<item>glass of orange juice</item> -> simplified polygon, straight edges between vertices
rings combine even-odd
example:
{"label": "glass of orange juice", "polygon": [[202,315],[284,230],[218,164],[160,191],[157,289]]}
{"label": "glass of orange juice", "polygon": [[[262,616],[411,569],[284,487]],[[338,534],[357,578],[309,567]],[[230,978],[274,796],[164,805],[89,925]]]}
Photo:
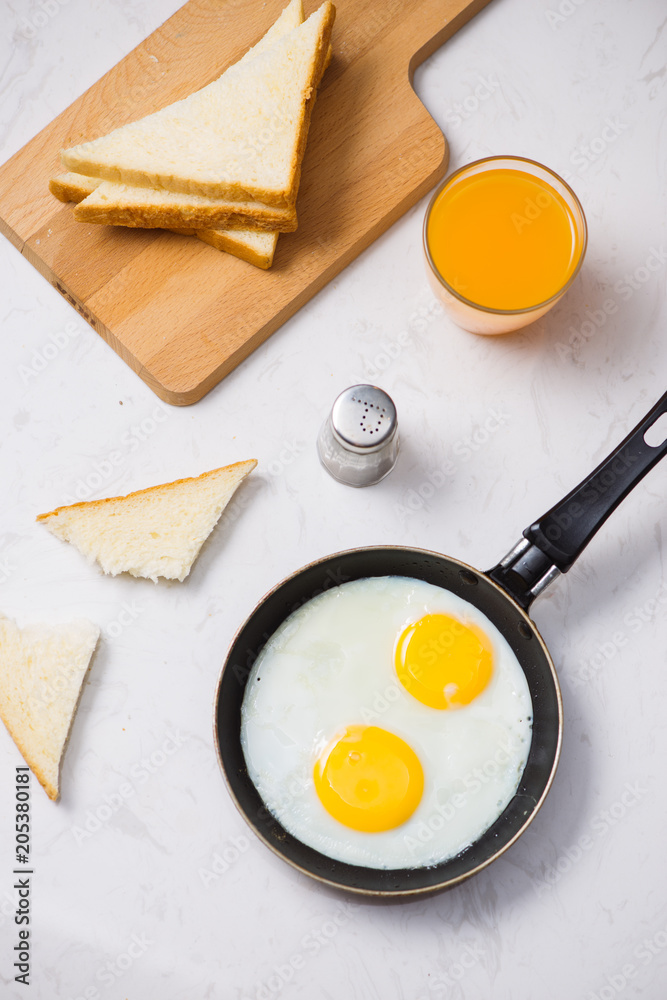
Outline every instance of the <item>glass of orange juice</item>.
{"label": "glass of orange juice", "polygon": [[456,171],[437,189],[427,209],[424,226],[424,246],[431,285],[455,323],[467,331],[484,334],[500,334],[516,330],[540,318],[562,297],[580,270],[587,244],[587,226],[582,206],[571,188],[555,172],[532,160],[511,156],[497,156],[476,161]]}

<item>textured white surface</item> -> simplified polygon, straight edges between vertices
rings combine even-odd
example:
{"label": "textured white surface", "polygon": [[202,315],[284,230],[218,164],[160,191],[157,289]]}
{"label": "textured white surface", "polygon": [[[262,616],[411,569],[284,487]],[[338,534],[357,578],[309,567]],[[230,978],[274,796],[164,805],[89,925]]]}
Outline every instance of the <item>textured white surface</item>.
{"label": "textured white surface", "polygon": [[[527,155],[569,175],[589,217],[590,245],[583,272],[563,302],[533,329],[493,341],[461,333],[435,312],[421,265],[422,202],[197,406],[184,409],[165,407],[6,241],[0,241],[1,288],[0,611],[24,619],[88,617],[104,629],[65,759],[62,802],[55,807],[33,780],[33,969],[30,989],[13,982],[12,812],[15,766],[23,764],[6,732],[0,732],[0,987],[3,998],[146,1000],[470,998],[517,1000],[664,998],[667,983],[665,666],[667,586],[663,561],[667,465],[657,467],[622,506],[573,569],[536,603],[533,613],[562,675],[566,722],[564,752],[554,786],[533,826],[499,862],[451,892],[409,904],[371,905],[321,889],[280,862],[250,835],[225,791],[211,746],[212,701],[220,662],[237,626],[268,587],[310,558],[353,545],[389,542],[433,547],[486,569],[505,553],[528,524],[592,468],[665,390],[665,158],[665,33],[663,0],[495,0],[418,72],[417,89],[451,141],[452,167],[495,152]],[[184,585],[105,577],[35,523],[34,516],[89,490],[91,498],[127,491],[255,456],[261,465],[241,489],[233,523],[220,523]],[[2,7],[2,157],[13,153],[172,12],[176,3],[71,0],[63,6],[4,0]],[[359,378],[379,382],[396,401],[403,444],[397,467],[381,485],[356,492],[329,479],[316,461],[315,436],[335,394]]]}

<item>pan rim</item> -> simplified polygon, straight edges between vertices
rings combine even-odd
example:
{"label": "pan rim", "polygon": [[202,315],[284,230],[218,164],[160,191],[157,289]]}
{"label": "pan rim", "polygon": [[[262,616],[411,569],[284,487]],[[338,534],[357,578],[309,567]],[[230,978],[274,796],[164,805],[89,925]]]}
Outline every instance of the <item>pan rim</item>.
{"label": "pan rim", "polygon": [[[216,755],[223,779],[234,805],[254,834],[273,854],[299,872],[335,890],[373,898],[390,899],[405,899],[428,895],[454,887],[481,871],[504,854],[526,830],[540,810],[553,783],[560,759],[563,738],[564,718],[561,688],[553,660],[543,639],[532,618],[503,588],[482,571],[458,559],[433,550],[410,546],[383,544],[368,546],[359,546],[334,552],[310,561],[285,577],[264,594],[237,629],[229,644],[218,675],[213,706],[213,736]],[[348,885],[310,870],[282,852],[249,819],[230,782],[222,755],[218,719],[222,680],[230,661],[231,653],[243,631],[264,604],[281,588],[304,573],[324,563],[354,554],[375,553],[382,551],[408,553],[447,561],[460,569],[482,577],[519,613],[540,645],[549,668],[557,706],[558,726],[556,746],[548,777],[541,793],[529,815],[517,831],[490,856],[467,871],[438,883],[426,886],[391,889],[373,889]],[[336,861],[319,852],[315,852],[328,862]],[[352,866],[364,871],[376,871],[363,866]],[[407,869],[388,869],[387,871],[403,872]]]}

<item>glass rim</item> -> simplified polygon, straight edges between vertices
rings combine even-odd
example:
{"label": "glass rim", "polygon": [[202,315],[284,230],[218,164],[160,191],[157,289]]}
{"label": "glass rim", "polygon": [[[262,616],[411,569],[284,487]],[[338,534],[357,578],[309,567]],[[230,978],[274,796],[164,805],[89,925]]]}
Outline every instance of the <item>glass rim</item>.
{"label": "glass rim", "polygon": [[[447,177],[438,185],[429,202],[425,215],[423,227],[423,247],[430,268],[434,276],[452,296],[464,304],[477,310],[495,315],[506,316],[526,314],[550,306],[565,293],[579,273],[584,260],[588,239],[588,229],[585,214],[579,198],[567,182],[553,170],[538,161],[516,155],[494,155],[473,161],[459,168]],[[582,243],[578,261],[567,281],[550,297],[535,304],[517,309],[503,309],[485,306],[465,297],[451,286],[438,270],[433,260],[428,243],[427,232],[428,225],[435,202],[444,189],[450,185],[459,175],[481,164],[500,161],[510,161],[536,166],[552,176],[567,190],[578,210],[582,226]]]}

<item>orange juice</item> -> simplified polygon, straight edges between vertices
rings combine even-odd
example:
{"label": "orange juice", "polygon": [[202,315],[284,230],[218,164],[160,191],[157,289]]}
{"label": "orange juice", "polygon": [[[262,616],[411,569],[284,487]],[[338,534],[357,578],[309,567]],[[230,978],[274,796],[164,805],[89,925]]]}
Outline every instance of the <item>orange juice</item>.
{"label": "orange juice", "polygon": [[[585,231],[563,194],[541,176],[508,165],[462,175],[445,185],[432,204],[425,232],[426,241],[434,267],[449,288],[463,298],[488,310],[526,310],[547,302],[563,290],[579,265],[584,247]],[[503,160],[510,165],[510,157]]]}

